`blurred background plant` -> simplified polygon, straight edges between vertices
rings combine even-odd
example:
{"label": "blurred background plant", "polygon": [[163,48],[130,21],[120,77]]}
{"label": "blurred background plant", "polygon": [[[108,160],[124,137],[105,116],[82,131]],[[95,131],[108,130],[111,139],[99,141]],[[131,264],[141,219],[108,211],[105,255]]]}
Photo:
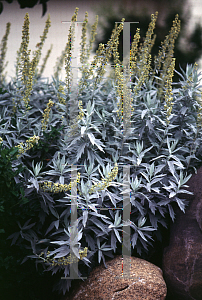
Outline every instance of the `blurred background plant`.
{"label": "blurred background plant", "polygon": [[5,64],[5,57],[7,49],[7,44],[8,36],[10,32],[10,29],[11,23],[8,22],[6,26],[6,30],[5,34],[2,39],[1,42],[0,49],[1,47],[0,54],[0,90],[2,90],[2,82],[6,80],[5,79],[6,74],[3,75],[3,73],[8,63],[7,61]]}
{"label": "blurred background plant", "polygon": [[[189,193],[186,189],[189,178],[201,166],[202,132],[200,76],[197,66],[188,64],[178,75],[177,87],[173,82],[175,63],[173,48],[180,29],[179,15],[175,16],[172,26],[153,64],[151,52],[154,39],[154,30],[158,13],[152,14],[143,45],[139,43],[139,29],[135,34],[131,50],[133,59],[130,66],[134,83],[128,80],[129,68],[122,74],[118,51],[118,39],[124,25],[124,17],[114,29],[106,45],[100,44],[93,60],[89,63],[83,63],[81,70],[82,75],[78,85],[79,93],[72,84],[71,65],[74,41],[74,23],[77,19],[78,8],[76,8],[69,31],[65,63],[67,77],[65,82],[60,81],[57,74],[50,82],[39,77],[33,62],[39,60],[35,51],[32,60],[29,59],[29,15],[26,13],[23,27],[24,39],[18,54],[21,64],[16,73],[16,77],[8,83],[3,81],[0,97],[0,164],[2,180],[1,210],[0,227],[3,237],[1,241],[3,250],[0,254],[2,287],[1,295],[12,295],[11,285],[15,286],[14,294],[19,299],[45,299],[39,293],[38,284],[41,280],[46,286],[46,279],[55,283],[54,287],[59,293],[69,291],[72,279],[61,280],[62,276],[69,276],[71,265],[67,263],[70,253],[70,233],[77,230],[77,237],[74,241],[73,255],[78,258],[79,276],[88,276],[93,267],[122,252],[122,239],[120,233],[125,226],[130,226],[131,233],[130,238],[132,255],[144,258],[160,266],[162,261],[154,259],[160,244],[162,248],[170,220],[175,221],[175,210],[179,207],[184,213],[188,202],[182,196]],[[130,164],[130,183],[131,215],[130,220],[122,220],[123,196],[123,166]],[[91,47],[97,21],[95,21],[90,41],[86,43],[87,13],[83,25],[81,60],[85,62]],[[71,224],[71,192],[77,183],[77,223]],[[104,78],[105,67],[113,54],[114,61],[114,77]],[[29,265],[34,266],[34,261],[39,268],[38,272],[32,271],[33,279],[20,273],[23,267],[30,273]],[[28,110],[22,94],[26,89],[27,82],[31,83],[28,92]],[[30,293],[30,282],[37,285],[31,298]],[[76,165],[79,172],[74,178],[71,165]],[[70,111],[72,107],[78,112],[73,120]],[[18,277],[18,286],[12,277],[11,272]],[[85,256],[81,258],[79,254],[85,251]],[[38,281],[33,278],[39,273]],[[13,240],[10,248],[9,239]]]}
{"label": "blurred background plant", "polygon": [[[47,5],[46,3],[50,0],[40,0],[40,2],[37,0],[18,0],[16,1],[20,4],[20,8],[27,8],[25,7],[31,8],[38,4],[42,4],[42,16],[44,16],[47,10]],[[3,12],[3,1],[7,1],[6,2],[10,4],[14,1],[12,0],[5,0],[1,1],[0,2],[0,15]]]}

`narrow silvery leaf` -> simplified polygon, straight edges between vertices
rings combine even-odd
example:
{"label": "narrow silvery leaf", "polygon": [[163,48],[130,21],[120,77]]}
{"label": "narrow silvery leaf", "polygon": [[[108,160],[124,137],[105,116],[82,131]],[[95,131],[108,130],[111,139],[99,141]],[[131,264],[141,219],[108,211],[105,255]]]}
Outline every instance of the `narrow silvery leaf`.
{"label": "narrow silvery leaf", "polygon": [[95,138],[93,134],[91,133],[87,133],[88,136],[93,146],[95,143]]}
{"label": "narrow silvery leaf", "polygon": [[150,177],[152,177],[154,173],[154,161],[150,167]]}
{"label": "narrow silvery leaf", "polygon": [[81,134],[82,138],[86,129],[86,127],[85,126],[81,126]]}
{"label": "narrow silvery leaf", "polygon": [[98,250],[98,261],[100,264],[102,256],[102,251],[100,250]]}
{"label": "narrow silvery leaf", "polygon": [[169,153],[170,155],[172,153],[170,145],[168,135],[167,138],[167,142]]}
{"label": "narrow silvery leaf", "polygon": [[175,160],[175,162],[172,162],[175,164],[183,169],[184,169],[184,167],[179,158],[173,155],[171,155],[169,156]]}
{"label": "narrow silvery leaf", "polygon": [[85,228],[86,224],[88,217],[88,210],[84,210],[83,213],[83,225]]}
{"label": "narrow silvery leaf", "polygon": [[174,178],[176,178],[177,181],[177,178],[175,174],[175,169],[172,161],[167,161],[170,171],[172,174]]}
{"label": "narrow silvery leaf", "polygon": [[176,194],[177,193],[173,191],[169,194],[169,198],[171,198],[175,196]]}
{"label": "narrow silvery leaf", "polygon": [[90,130],[92,128],[96,130],[97,132],[101,134],[101,132],[96,125],[92,124],[91,125]]}
{"label": "narrow silvery leaf", "polygon": [[190,194],[193,195],[194,193],[187,190],[181,189],[177,192],[177,194],[182,193]]}
{"label": "narrow silvery leaf", "polygon": [[150,181],[146,173],[142,172],[139,173],[142,175],[149,183]]}
{"label": "narrow silvery leaf", "polygon": [[147,241],[146,237],[144,235],[141,231],[142,230],[137,230],[138,234],[140,235],[143,240]]}
{"label": "narrow silvery leaf", "polygon": [[155,191],[156,193],[160,193],[160,189],[157,187],[153,188],[152,186],[151,190]]}
{"label": "narrow silvery leaf", "polygon": [[189,182],[189,180],[192,176],[192,174],[189,175],[182,180],[182,185],[184,185],[188,180]]}
{"label": "narrow silvery leaf", "polygon": [[64,185],[64,176],[60,176],[59,181],[60,184]]}
{"label": "narrow silvery leaf", "polygon": [[59,253],[55,255],[54,258],[55,259],[56,258],[60,258],[65,256],[69,254],[70,250],[67,248],[66,249],[62,249],[62,250],[57,252]]}
{"label": "narrow silvery leaf", "polygon": [[152,179],[151,181],[151,185],[155,184],[157,182],[162,181],[163,177],[167,174],[164,174],[157,176]]}
{"label": "narrow silvery leaf", "polygon": [[142,227],[145,223],[147,219],[144,217],[140,217],[140,219],[138,221],[138,227]]}
{"label": "narrow silvery leaf", "polygon": [[59,220],[56,220],[54,223],[55,228],[58,229],[59,225]]}
{"label": "narrow silvery leaf", "polygon": [[59,216],[57,212],[53,207],[49,206],[49,208],[51,212],[55,217],[59,219]]}
{"label": "narrow silvery leaf", "polygon": [[176,201],[180,209],[185,213],[185,205],[182,201],[181,199],[177,198],[176,197]]}
{"label": "narrow silvery leaf", "polygon": [[92,102],[88,101],[87,108],[86,107],[88,115],[92,114],[91,113],[91,103]]}
{"label": "narrow silvery leaf", "polygon": [[[100,151],[104,152],[103,148],[99,145],[99,142],[101,142],[97,139],[95,139],[94,142],[96,146],[97,146]],[[103,145],[103,144],[102,143],[102,145]]]}
{"label": "narrow silvery leaf", "polygon": [[82,143],[78,149],[77,156],[76,155],[77,160],[79,160],[81,156],[84,152],[85,146],[86,148],[86,143]]}
{"label": "narrow silvery leaf", "polygon": [[141,119],[143,119],[146,114],[148,110],[149,109],[144,109],[146,110],[143,110],[141,115]]}

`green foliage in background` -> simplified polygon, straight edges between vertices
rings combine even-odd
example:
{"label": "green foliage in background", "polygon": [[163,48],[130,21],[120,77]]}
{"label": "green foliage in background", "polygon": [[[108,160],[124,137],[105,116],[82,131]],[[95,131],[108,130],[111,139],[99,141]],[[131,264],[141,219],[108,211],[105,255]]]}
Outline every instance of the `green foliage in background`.
{"label": "green foliage in background", "polygon": [[[130,227],[129,245],[132,255],[147,258],[155,240],[161,240],[163,228],[167,228],[170,220],[174,221],[177,207],[184,212],[188,203],[186,199],[188,181],[201,165],[202,133],[202,114],[200,80],[197,65],[188,65],[180,73],[175,70],[174,45],[180,30],[180,16],[176,15],[169,33],[162,43],[162,47],[152,63],[151,53],[154,42],[154,32],[158,13],[152,14],[144,42],[140,45],[140,30],[137,29],[132,43],[130,64],[123,70],[118,51],[118,39],[124,25],[124,17],[114,29],[106,45],[100,44],[92,62],[89,65],[88,60],[97,25],[97,19],[92,27],[90,41],[86,45],[87,12],[83,24],[81,41],[80,70],[82,75],[78,85],[78,93],[72,82],[71,60],[74,44],[74,32],[78,11],[77,7],[72,18],[64,57],[66,74],[65,83],[60,80],[60,61],[51,82],[40,77],[37,69],[42,47],[50,22],[49,16],[38,50],[34,51],[31,60],[29,46],[29,15],[26,13],[23,28],[23,37],[16,65],[16,76],[7,84],[4,76],[0,97],[0,163],[3,181],[3,193],[0,200],[2,221],[0,228],[4,236],[3,243],[10,251],[8,255],[0,253],[1,268],[12,269],[12,261],[18,248],[24,264],[36,262],[41,280],[43,275],[42,268],[53,276],[56,290],[64,293],[70,289],[72,279],[59,279],[70,275],[70,264],[75,268],[74,261],[78,261],[79,277],[87,277],[95,264],[105,263],[107,257],[114,257],[122,248],[122,231],[126,225]],[[131,208],[130,220],[123,220],[123,193],[126,193],[123,184],[124,180],[128,182]],[[77,195],[77,221],[71,224],[71,212],[72,196],[75,191]],[[115,66],[108,78],[105,78],[105,67],[109,62],[112,55]],[[125,165],[131,166],[128,178],[123,178]],[[177,84],[173,83],[174,72],[179,76]],[[76,238],[72,241],[70,235],[76,233]],[[77,167],[76,173],[72,172],[73,165]],[[7,246],[11,238],[12,247]],[[130,73],[134,80],[130,82]]]}

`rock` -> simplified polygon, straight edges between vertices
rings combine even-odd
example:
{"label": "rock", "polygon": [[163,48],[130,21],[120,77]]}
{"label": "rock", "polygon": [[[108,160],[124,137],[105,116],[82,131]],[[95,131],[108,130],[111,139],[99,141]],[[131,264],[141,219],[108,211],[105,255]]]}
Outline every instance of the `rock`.
{"label": "rock", "polygon": [[162,270],[158,267],[142,259],[131,257],[131,266],[130,273],[131,279],[127,278],[116,279],[115,276],[122,277],[122,255],[118,255],[113,259],[106,261],[107,270],[103,264],[93,269],[87,280],[81,283],[76,290],[73,290],[72,296],[67,296],[64,300],[81,300],[85,299],[92,300],[153,300],[162,300],[166,298],[167,288],[162,275]]}
{"label": "rock", "polygon": [[202,166],[197,172],[197,174],[192,175],[191,179],[186,183],[189,187],[188,190],[193,192],[195,196],[186,194],[186,199],[190,201],[190,203],[186,210],[185,215],[182,211],[177,211],[175,223],[170,226],[170,239],[169,246],[164,249],[162,270],[163,268],[164,278],[168,288],[168,294],[172,294],[170,299],[187,300],[202,300],[202,196]]}

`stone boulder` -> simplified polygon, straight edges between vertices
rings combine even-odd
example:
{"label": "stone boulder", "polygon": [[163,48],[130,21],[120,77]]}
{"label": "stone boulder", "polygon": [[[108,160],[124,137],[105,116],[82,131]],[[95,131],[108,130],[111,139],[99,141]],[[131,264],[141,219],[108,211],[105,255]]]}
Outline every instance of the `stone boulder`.
{"label": "stone boulder", "polygon": [[167,288],[162,275],[162,270],[158,267],[142,259],[131,257],[130,278],[115,278],[122,276],[122,255],[118,255],[113,259],[106,261],[107,269],[105,267],[103,263],[92,270],[87,280],[79,284],[77,289],[73,290],[72,294],[64,297],[65,300],[82,300],[86,299],[91,300],[153,300],[162,300],[166,298]]}
{"label": "stone boulder", "polygon": [[164,249],[162,269],[163,269],[164,276],[168,289],[169,299],[186,300],[202,300],[202,166],[190,179],[187,183],[189,187],[188,190],[193,192],[195,195],[187,195],[182,197],[190,201],[189,205],[184,213],[179,210],[176,215],[176,219],[170,228],[170,239],[169,246]]}

